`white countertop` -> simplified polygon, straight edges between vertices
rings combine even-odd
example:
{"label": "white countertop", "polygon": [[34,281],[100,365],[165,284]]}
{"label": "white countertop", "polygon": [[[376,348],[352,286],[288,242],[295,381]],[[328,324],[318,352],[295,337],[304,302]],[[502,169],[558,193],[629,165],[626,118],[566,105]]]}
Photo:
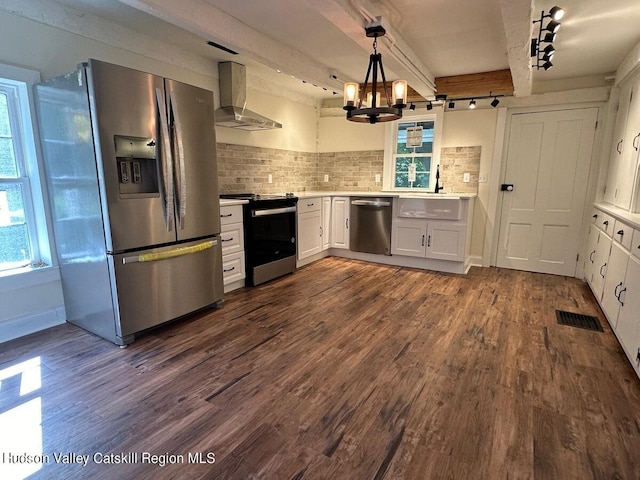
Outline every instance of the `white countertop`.
{"label": "white countertop", "polygon": [[361,191],[307,191],[303,192],[294,192],[295,195],[300,198],[320,197],[333,196],[349,196],[372,197],[378,197],[385,196],[390,197],[413,198],[441,198],[468,199],[477,197],[477,194],[463,193],[418,193],[412,192],[382,191],[375,192],[367,191],[365,192]]}

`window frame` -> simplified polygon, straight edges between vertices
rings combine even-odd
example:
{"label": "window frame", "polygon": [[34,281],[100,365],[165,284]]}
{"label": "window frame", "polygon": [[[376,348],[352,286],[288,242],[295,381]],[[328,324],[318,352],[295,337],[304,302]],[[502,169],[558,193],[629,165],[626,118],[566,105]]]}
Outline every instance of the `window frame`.
{"label": "window frame", "polygon": [[[387,123],[385,130],[385,140],[383,174],[383,190],[387,191],[423,193],[433,192],[435,185],[435,174],[436,166],[440,164],[440,149],[444,112],[444,108],[434,106],[432,113],[426,114],[419,114],[403,115],[402,119],[392,122]],[[405,157],[409,156],[422,157],[427,156],[423,154],[407,155],[396,154],[396,150],[398,131],[398,127],[401,123],[412,122],[434,122],[434,130],[433,147],[431,158],[429,187],[395,187],[395,166],[394,159],[396,156]]]}
{"label": "window frame", "polygon": [[32,86],[41,80],[38,72],[8,65],[0,64],[0,89],[7,94],[9,118],[18,173],[18,177],[0,177],[0,184],[19,184],[22,190],[25,219],[29,240],[30,260],[26,266],[4,269],[0,269],[0,277],[21,273],[29,272],[34,269],[53,265],[52,237],[49,232],[49,219],[46,200],[46,187],[42,177],[43,167],[39,148],[37,128],[35,124],[36,115],[32,92]]}

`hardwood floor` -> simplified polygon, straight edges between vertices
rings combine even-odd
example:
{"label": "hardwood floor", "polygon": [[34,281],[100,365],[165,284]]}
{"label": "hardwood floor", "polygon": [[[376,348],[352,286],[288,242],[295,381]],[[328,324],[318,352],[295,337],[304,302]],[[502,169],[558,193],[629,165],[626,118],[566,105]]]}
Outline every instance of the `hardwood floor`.
{"label": "hardwood floor", "polygon": [[[227,294],[225,307],[155,330],[124,350],[68,324],[0,345],[0,418],[23,414],[23,405],[39,402],[29,417],[20,418],[21,425],[36,424],[36,446],[51,459],[29,479],[330,479],[335,480],[386,479],[640,479],[640,384],[586,285],[575,279],[499,269],[474,269],[462,276],[371,264],[329,257],[269,284]],[[556,324],[555,309],[599,316],[604,334]],[[86,466],[55,463],[54,452],[90,455]],[[0,432],[16,454],[28,452],[19,438],[22,432]],[[26,394],[19,391],[30,374],[41,377],[41,386]],[[137,452],[137,464],[96,464],[102,453],[107,460],[128,459]],[[7,377],[12,366],[31,360],[27,373]],[[188,454],[203,453],[203,463],[189,463]],[[14,468],[5,461],[0,468]]]}

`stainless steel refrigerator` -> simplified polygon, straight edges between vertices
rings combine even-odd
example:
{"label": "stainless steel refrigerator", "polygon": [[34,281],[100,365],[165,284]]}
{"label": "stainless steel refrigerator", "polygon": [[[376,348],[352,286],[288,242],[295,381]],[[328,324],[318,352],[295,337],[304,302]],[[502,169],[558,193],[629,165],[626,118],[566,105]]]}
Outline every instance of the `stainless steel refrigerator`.
{"label": "stainless steel refrigerator", "polygon": [[213,92],[158,76],[95,60],[89,60],[72,73],[52,79],[36,86],[39,126],[54,223],[54,234],[61,273],[67,320],[119,345],[131,343],[140,332],[222,301],[223,288]]}

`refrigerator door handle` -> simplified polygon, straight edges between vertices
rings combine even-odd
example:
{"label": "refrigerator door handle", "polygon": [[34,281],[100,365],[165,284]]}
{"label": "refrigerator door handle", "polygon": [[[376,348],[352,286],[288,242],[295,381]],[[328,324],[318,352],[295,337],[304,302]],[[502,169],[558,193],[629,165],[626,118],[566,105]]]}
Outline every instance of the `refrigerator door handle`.
{"label": "refrigerator door handle", "polygon": [[125,264],[149,262],[164,260],[181,256],[197,253],[211,248],[217,244],[217,240],[211,240],[187,247],[179,247],[169,250],[153,253],[146,253],[122,258],[122,263]]}
{"label": "refrigerator door handle", "polygon": [[173,118],[173,139],[174,145],[178,159],[178,161],[174,166],[176,174],[177,184],[176,186],[178,197],[177,201],[178,205],[178,216],[181,230],[184,228],[184,221],[186,216],[187,204],[186,180],[182,125],[179,116],[178,109],[173,107],[176,103],[173,91],[169,91],[169,108]]}
{"label": "refrigerator door handle", "polygon": [[171,167],[172,161],[171,145],[170,141],[168,123],[163,90],[156,87],[156,101],[158,112],[158,119],[160,126],[160,133],[162,144],[161,150],[162,154],[160,161],[162,175],[164,194],[165,223],[168,231],[172,231],[173,225],[174,181]]}

